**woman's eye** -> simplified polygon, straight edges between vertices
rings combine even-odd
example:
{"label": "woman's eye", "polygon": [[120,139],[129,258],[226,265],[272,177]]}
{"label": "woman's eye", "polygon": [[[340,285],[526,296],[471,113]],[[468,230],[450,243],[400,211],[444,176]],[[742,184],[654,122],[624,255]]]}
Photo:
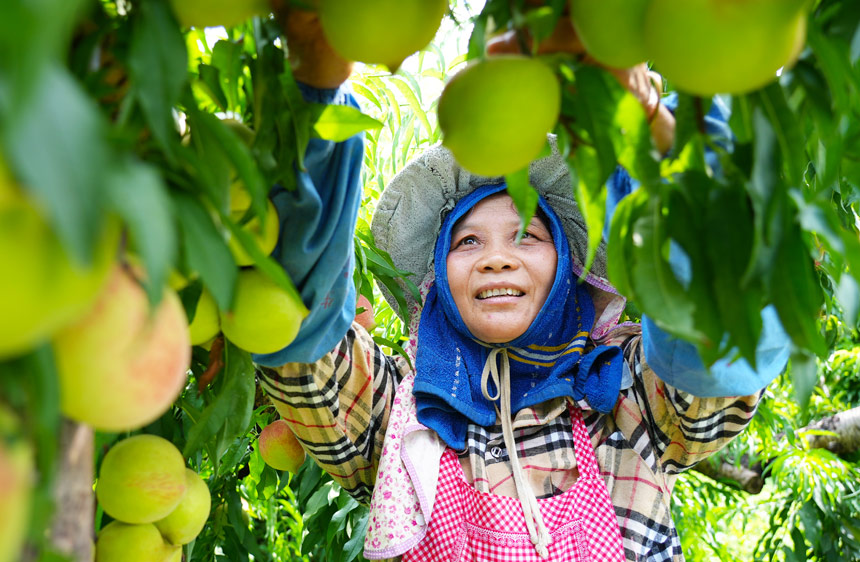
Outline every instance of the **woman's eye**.
{"label": "woman's eye", "polygon": [[475,236],[467,236],[463,238],[454,246],[457,247],[465,245],[472,245],[477,243],[477,240]]}

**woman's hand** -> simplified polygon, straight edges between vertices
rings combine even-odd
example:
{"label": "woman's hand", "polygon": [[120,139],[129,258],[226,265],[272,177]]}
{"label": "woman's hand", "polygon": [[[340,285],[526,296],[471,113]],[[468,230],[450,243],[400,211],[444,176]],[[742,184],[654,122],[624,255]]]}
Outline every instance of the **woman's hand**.
{"label": "woman's hand", "polygon": [[337,88],[348,78],[352,70],[353,62],[345,59],[335,52],[324,36],[317,12],[293,6],[293,0],[272,0],[272,7],[276,17],[287,38],[288,58],[294,76],[297,80],[316,88],[327,89]]}
{"label": "woman's hand", "polygon": [[[566,53],[583,56],[585,61],[607,69],[640,103],[648,118],[653,138],[658,149],[663,154],[670,149],[674,141],[675,119],[671,112],[660,103],[662,88],[662,79],[659,74],[650,71],[645,63],[624,69],[606,67],[588,56],[571,23],[568,16],[562,16],[551,36],[538,43],[537,54]],[[523,40],[530,49],[533,41],[524,30],[522,36],[518,36],[516,31],[509,31],[490,40],[487,45],[487,53],[491,55],[522,52],[521,45]]]}

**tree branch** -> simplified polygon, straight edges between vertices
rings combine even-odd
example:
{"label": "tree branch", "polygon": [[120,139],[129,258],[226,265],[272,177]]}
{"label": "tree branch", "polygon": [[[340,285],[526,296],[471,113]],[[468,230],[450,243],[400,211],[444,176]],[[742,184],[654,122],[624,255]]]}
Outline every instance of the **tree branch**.
{"label": "tree branch", "polygon": [[60,445],[60,462],[54,494],[55,498],[55,513],[51,528],[51,542],[58,551],[70,557],[77,562],[91,562],[94,553],[93,546],[94,496],[93,489],[94,432],[90,427],[64,418],[61,426]]}
{"label": "tree branch", "polygon": [[[836,454],[842,455],[860,451],[860,406],[859,406],[830,417],[819,420],[799,430],[797,434],[806,440],[809,448],[825,448]],[[699,463],[692,469],[715,480],[729,483],[751,494],[760,493],[764,484],[763,465],[759,464],[749,467],[749,460],[745,458],[738,464],[723,461],[716,465],[707,461]],[[814,433],[822,431],[830,432],[825,434]]]}

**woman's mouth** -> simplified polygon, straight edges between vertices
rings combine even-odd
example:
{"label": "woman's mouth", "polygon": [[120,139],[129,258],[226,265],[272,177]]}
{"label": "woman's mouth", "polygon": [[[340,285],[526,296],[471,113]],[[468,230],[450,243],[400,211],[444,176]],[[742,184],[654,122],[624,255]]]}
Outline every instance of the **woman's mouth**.
{"label": "woman's mouth", "polygon": [[504,297],[509,296],[518,297],[524,295],[522,291],[512,288],[497,288],[493,289],[488,289],[480,292],[476,298],[480,300],[496,297]]}

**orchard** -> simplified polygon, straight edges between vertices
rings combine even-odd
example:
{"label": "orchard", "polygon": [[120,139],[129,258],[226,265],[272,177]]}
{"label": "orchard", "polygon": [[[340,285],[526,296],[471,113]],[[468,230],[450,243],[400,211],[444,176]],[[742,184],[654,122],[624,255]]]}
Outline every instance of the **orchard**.
{"label": "orchard", "polygon": [[[570,193],[587,221],[589,262],[606,241],[609,280],[627,300],[624,318],[636,321],[644,314],[669,334],[693,343],[706,364],[727,356],[756,365],[762,308],[772,304],[792,343],[788,370],[768,386],[750,427],[725,449],[677,478],[671,506],[687,560],[860,561],[860,35],[860,3],[852,0],[215,0],[4,0],[0,13],[0,400],[0,561],[60,561],[361,560],[369,511],[314,463],[315,443],[301,441],[260,385],[262,369],[252,355],[274,353],[292,344],[310,311],[296,280],[273,257],[307,239],[294,225],[280,225],[273,187],[294,191],[310,143],[364,135],[361,206],[354,236],[356,321],[388,355],[405,355],[410,319],[387,304],[417,297],[420,282],[377,247],[369,225],[382,189],[411,159],[441,142],[470,173],[503,177],[525,226],[538,205],[526,166],[556,147],[571,171]],[[319,25],[332,49],[355,65],[347,82],[361,107],[306,102],[293,51],[297,13],[304,25]],[[647,63],[658,92],[650,113],[623,85],[626,67]],[[607,179],[621,165],[638,185],[607,222]],[[670,112],[676,121],[674,140],[663,148],[651,135],[655,119]],[[722,106],[731,109],[727,129],[714,128],[707,117]],[[690,257],[683,272],[672,268],[668,253],[677,246]],[[578,48],[558,50],[559,29],[567,29]]]}

